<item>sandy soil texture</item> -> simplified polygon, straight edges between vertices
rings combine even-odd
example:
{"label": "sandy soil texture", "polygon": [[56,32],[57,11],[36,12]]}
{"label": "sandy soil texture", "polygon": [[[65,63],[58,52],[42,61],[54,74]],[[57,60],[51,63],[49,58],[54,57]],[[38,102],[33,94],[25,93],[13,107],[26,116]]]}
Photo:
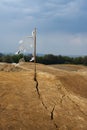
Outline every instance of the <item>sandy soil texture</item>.
{"label": "sandy soil texture", "polygon": [[38,80],[34,81],[34,64],[32,63],[10,64],[2,63],[4,64],[0,64],[0,130],[87,130],[87,67],[83,66],[69,65],[52,65],[48,66],[39,64],[36,65],[37,69],[37,79]]}

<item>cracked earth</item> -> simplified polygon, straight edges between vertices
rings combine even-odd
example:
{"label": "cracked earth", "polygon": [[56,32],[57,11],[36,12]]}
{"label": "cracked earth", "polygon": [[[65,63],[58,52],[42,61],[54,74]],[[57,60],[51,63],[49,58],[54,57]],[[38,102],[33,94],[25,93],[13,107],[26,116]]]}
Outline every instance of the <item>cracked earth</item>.
{"label": "cracked earth", "polygon": [[87,68],[83,66],[67,65],[57,65],[47,66],[39,64],[37,64],[37,68],[36,81],[34,81],[34,64],[32,63],[22,63],[17,65],[7,64],[3,63],[5,64],[0,64],[0,130],[87,130]]}

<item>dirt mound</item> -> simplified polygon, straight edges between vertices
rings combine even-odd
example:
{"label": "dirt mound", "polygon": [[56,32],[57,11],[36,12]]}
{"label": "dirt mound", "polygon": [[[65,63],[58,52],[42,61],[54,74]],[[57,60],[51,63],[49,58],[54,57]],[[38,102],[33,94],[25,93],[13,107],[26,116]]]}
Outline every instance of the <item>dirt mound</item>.
{"label": "dirt mound", "polygon": [[[69,71],[78,71],[84,69],[85,67],[80,65],[76,65],[66,64],[62,65],[64,64],[60,65],[50,65],[50,66],[55,68],[64,70]],[[87,69],[86,68],[86,70],[87,70]]]}
{"label": "dirt mound", "polygon": [[2,63],[4,64],[0,64],[0,71],[10,72],[10,71],[14,72],[15,71],[22,71],[23,69],[24,68],[20,68],[18,64],[12,64]]}
{"label": "dirt mound", "polygon": [[[87,82],[86,84],[87,78],[87,73],[84,75],[76,71],[73,72],[59,69],[48,66],[37,64],[37,81],[34,81],[34,70],[33,72],[34,64],[32,63],[24,63],[19,66],[20,69],[23,69],[23,71],[11,71],[7,72],[3,71],[0,72],[0,130],[53,130],[87,130],[87,95],[86,97],[87,91]],[[12,66],[7,65],[11,68]]]}

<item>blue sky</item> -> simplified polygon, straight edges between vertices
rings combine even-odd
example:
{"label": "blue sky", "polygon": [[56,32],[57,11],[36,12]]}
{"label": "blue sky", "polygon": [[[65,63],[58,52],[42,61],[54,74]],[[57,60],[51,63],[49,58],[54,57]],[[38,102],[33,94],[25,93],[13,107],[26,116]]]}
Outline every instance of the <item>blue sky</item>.
{"label": "blue sky", "polygon": [[37,29],[37,53],[46,53],[46,54],[50,53],[58,55],[60,54],[63,55],[87,55],[87,5],[87,0],[31,0],[33,1],[27,0],[0,0],[0,52],[4,53],[14,53],[18,48],[19,44],[18,42],[25,36],[30,35],[35,26]]}

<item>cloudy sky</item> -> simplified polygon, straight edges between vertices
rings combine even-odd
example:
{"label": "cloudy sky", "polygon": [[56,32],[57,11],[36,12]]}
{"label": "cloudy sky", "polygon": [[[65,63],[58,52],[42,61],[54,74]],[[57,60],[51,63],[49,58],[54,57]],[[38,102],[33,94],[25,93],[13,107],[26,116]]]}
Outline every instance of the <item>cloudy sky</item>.
{"label": "cloudy sky", "polygon": [[31,35],[32,30],[36,27],[37,29],[37,53],[46,53],[46,54],[50,53],[58,55],[60,54],[63,55],[87,55],[87,0],[31,0],[33,1],[27,0],[0,0],[0,52],[5,53],[14,53],[17,49],[19,45],[19,40],[21,40],[24,36]]}

